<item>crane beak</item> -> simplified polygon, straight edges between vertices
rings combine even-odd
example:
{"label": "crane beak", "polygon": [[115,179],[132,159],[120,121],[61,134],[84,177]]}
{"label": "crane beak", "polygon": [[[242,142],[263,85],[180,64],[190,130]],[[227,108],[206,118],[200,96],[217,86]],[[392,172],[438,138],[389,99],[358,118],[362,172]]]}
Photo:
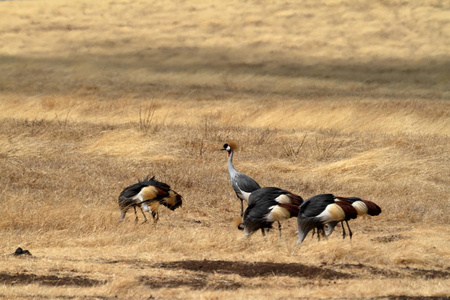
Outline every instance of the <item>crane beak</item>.
{"label": "crane beak", "polygon": [[223,149],[219,149],[222,150],[228,150],[225,148],[221,148]]}

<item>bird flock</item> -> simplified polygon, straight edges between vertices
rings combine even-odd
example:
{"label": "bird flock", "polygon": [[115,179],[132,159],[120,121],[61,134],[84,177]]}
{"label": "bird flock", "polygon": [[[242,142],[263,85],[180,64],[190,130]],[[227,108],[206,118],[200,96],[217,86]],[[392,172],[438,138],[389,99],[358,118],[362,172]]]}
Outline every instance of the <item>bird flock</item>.
{"label": "bird flock", "polygon": [[[381,214],[381,208],[373,202],[356,197],[342,197],[331,194],[319,194],[304,200],[301,196],[277,187],[262,187],[252,178],[236,170],[233,164],[233,157],[238,147],[236,142],[232,141],[223,145],[222,150],[227,152],[228,158],[228,172],[231,185],[241,204],[240,216],[242,220],[237,228],[244,230],[244,236],[247,238],[260,229],[263,236],[272,228],[273,223],[277,222],[280,236],[281,236],[281,221],[297,216],[298,230],[298,243],[302,243],[310,231],[319,239],[323,238],[327,239],[333,232],[338,223],[341,223],[343,239],[348,235],[351,240],[353,234],[350,228],[348,221],[364,215],[375,216]],[[182,206],[183,197],[172,189],[168,184],[147,177],[127,187],[120,193],[118,201],[121,212],[120,221],[124,219],[127,212],[130,208],[134,209],[136,222],[138,222],[138,215],[137,210],[139,208],[144,218],[144,223],[148,221],[144,211],[151,214],[155,224],[159,219],[159,206],[162,205],[172,210]],[[248,203],[247,207],[244,212],[244,202]],[[346,233],[345,224],[348,231]]]}

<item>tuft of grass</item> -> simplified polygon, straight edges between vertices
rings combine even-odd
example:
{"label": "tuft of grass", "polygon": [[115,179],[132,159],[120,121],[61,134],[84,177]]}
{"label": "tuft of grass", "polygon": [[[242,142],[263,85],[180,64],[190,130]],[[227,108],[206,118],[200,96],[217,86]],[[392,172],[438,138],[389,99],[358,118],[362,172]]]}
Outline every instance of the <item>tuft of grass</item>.
{"label": "tuft of grass", "polygon": [[158,130],[158,125],[154,125],[154,116],[158,106],[155,102],[146,103],[145,107],[142,106],[144,105],[139,105],[139,130],[145,133],[149,133],[150,131],[154,132]]}

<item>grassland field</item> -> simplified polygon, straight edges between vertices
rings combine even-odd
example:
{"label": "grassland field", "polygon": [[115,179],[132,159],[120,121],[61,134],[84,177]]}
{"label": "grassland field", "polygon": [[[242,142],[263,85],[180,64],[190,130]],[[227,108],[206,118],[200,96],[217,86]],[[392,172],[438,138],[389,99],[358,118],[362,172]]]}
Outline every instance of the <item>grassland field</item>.
{"label": "grassland field", "polygon": [[[0,299],[448,299],[450,295],[450,153],[450,2],[436,0],[414,1],[353,1],[349,0],[301,1],[173,1],[139,0],[0,1]],[[265,238],[258,233],[245,240],[235,224],[241,206],[229,183],[226,152],[219,150],[232,139],[240,144],[233,161],[237,169],[266,186],[277,186],[307,198],[322,193],[359,197],[376,202],[383,210],[381,216],[352,220],[353,240],[342,239],[340,227],[324,242],[308,236],[301,245],[296,244],[296,218],[282,222],[282,237],[274,229]],[[136,224],[132,210],[120,224],[117,198],[123,188],[149,175],[168,184],[184,197],[183,207],[173,211],[161,207],[159,223]],[[11,255],[20,246],[33,255]]]}

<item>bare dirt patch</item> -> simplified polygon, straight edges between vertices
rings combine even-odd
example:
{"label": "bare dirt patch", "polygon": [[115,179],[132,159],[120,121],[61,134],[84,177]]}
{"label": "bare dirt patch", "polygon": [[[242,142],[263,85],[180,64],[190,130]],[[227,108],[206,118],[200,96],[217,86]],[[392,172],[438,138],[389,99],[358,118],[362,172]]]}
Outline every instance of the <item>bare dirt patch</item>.
{"label": "bare dirt patch", "polygon": [[353,277],[352,275],[324,268],[315,267],[297,263],[284,263],[262,262],[249,262],[229,261],[193,260],[189,260],[185,261],[180,261],[160,263],[154,267],[172,269],[183,269],[197,272],[210,273],[233,274],[237,274],[244,277],[256,277],[279,276],[284,276],[310,278],[337,279],[349,279]]}
{"label": "bare dirt patch", "polygon": [[4,273],[0,273],[0,284],[10,285],[14,285],[18,284],[22,285],[33,284],[33,283],[38,284],[52,286],[67,286],[90,287],[105,284],[107,281],[101,281],[80,276],[75,276],[71,277],[67,276],[61,277],[53,275],[41,275],[20,273],[14,274]]}
{"label": "bare dirt patch", "polygon": [[399,240],[408,239],[409,237],[398,234],[394,234],[394,235],[385,236],[374,238],[371,240],[374,241],[382,243],[387,243],[394,242]]}

